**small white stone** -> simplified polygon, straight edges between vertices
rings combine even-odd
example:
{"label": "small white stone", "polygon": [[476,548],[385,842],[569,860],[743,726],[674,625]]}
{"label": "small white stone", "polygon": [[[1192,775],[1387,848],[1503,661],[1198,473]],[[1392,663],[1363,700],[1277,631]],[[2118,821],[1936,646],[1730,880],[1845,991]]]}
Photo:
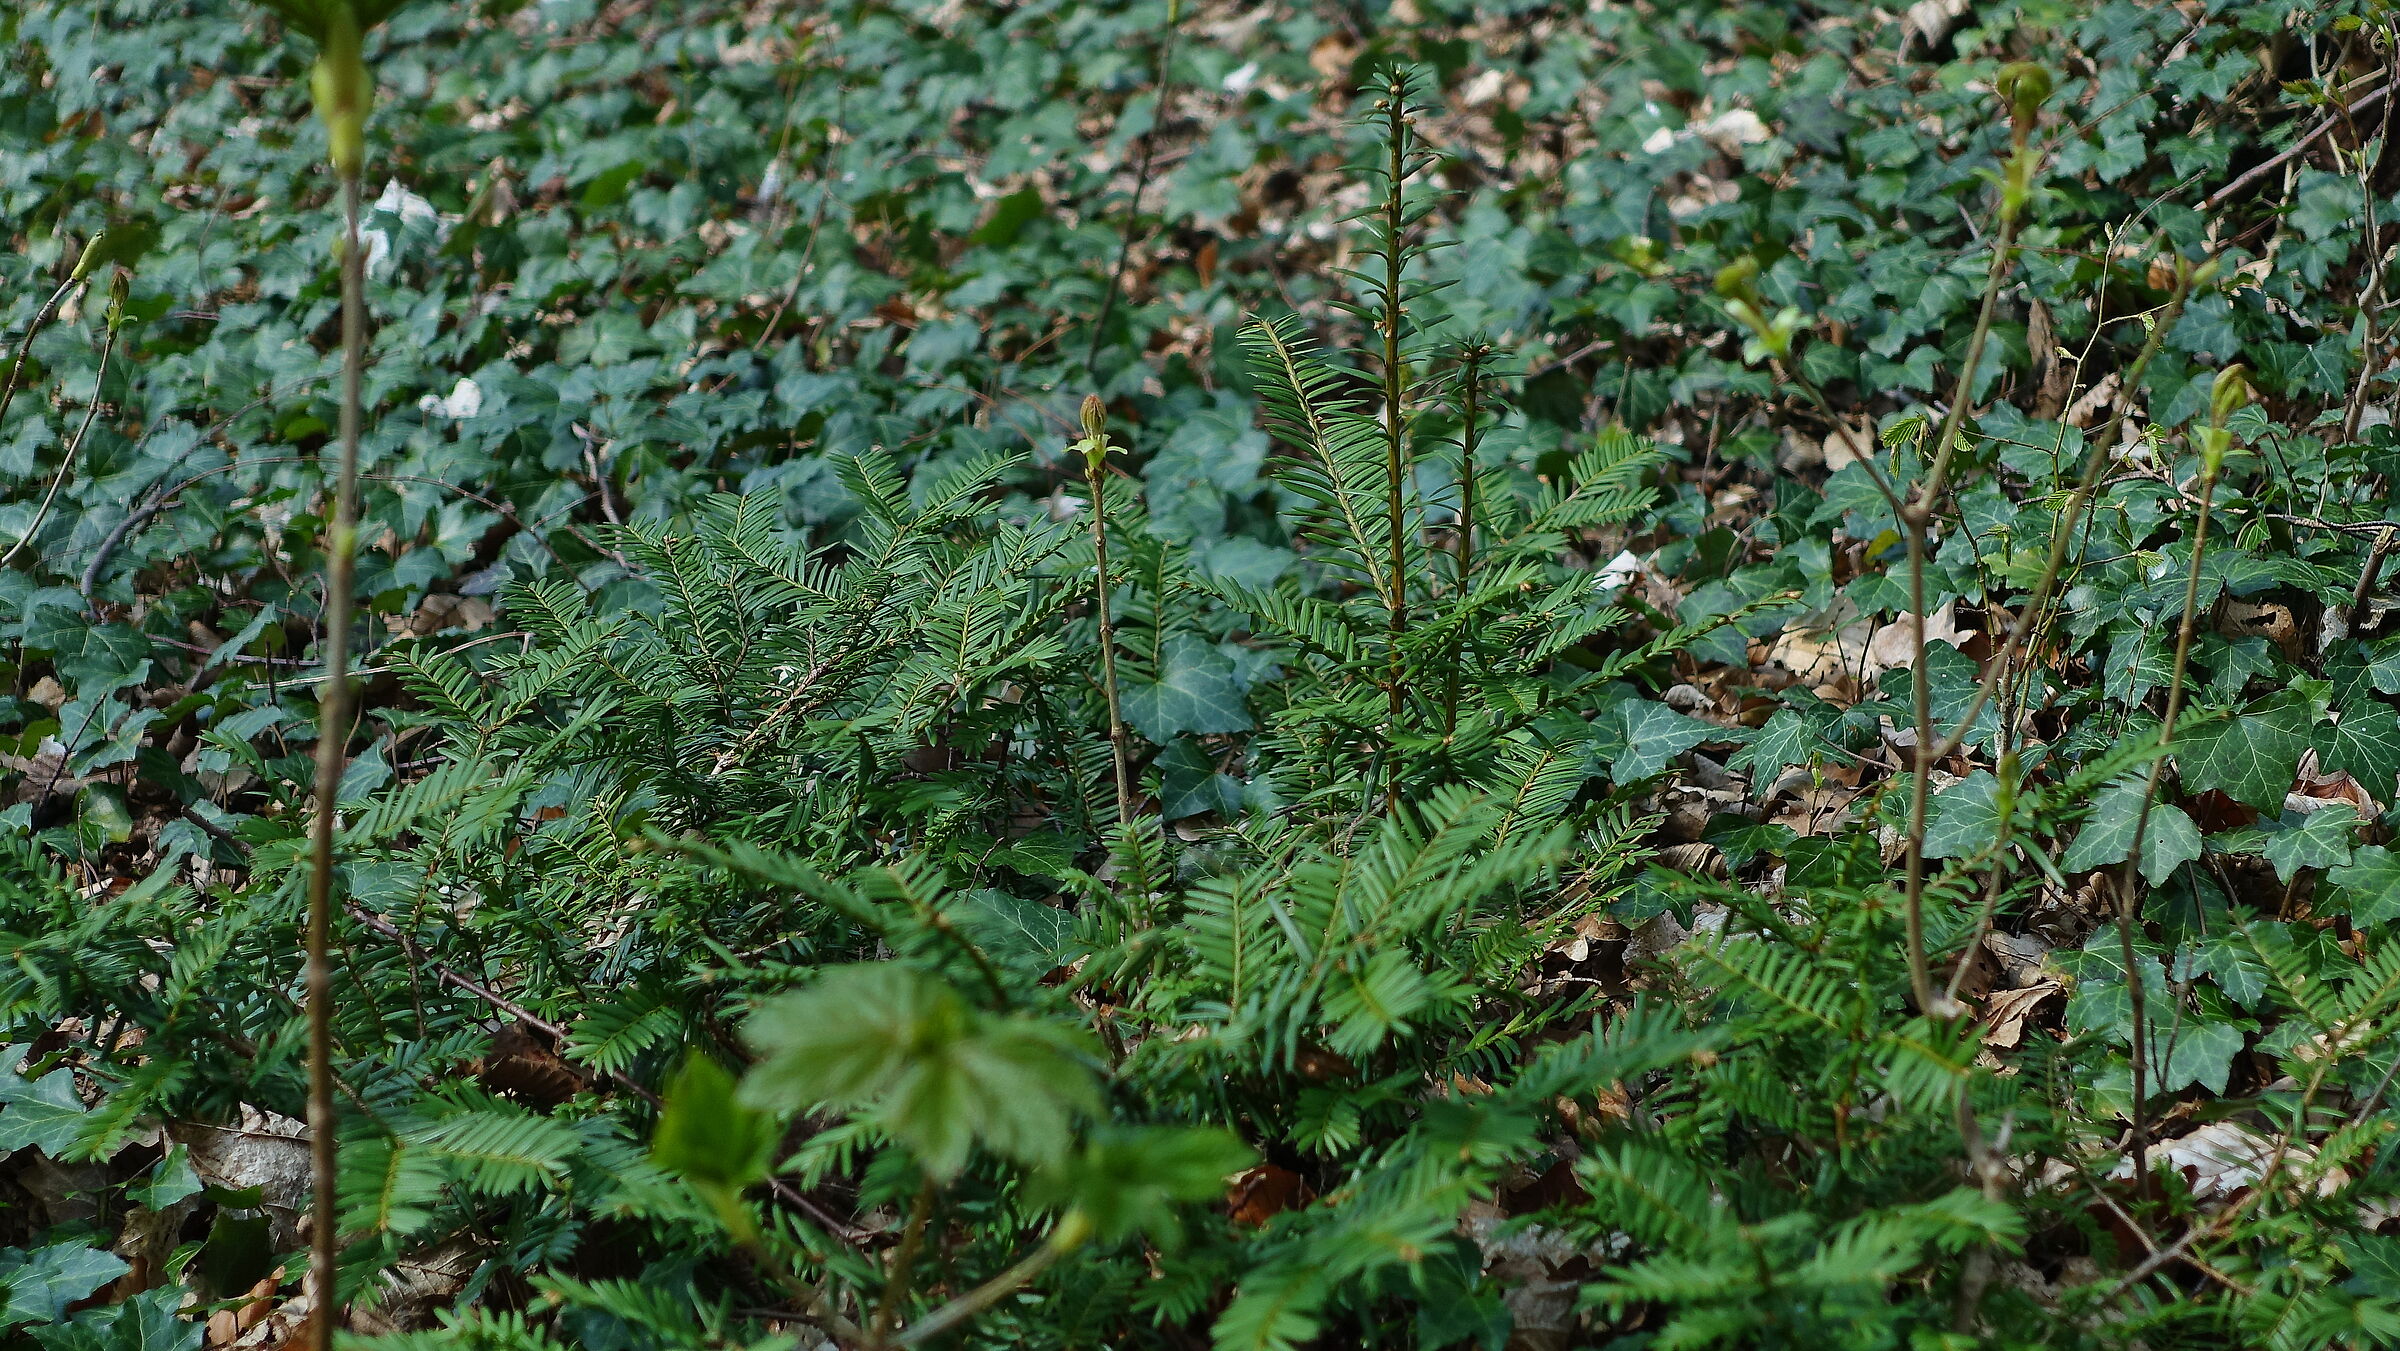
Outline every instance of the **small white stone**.
{"label": "small white stone", "polygon": [[419,398],[418,405],[421,411],[455,419],[471,419],[479,415],[482,404],[482,395],[479,387],[471,378],[461,377],[456,383],[451,393],[445,397],[428,394]]}

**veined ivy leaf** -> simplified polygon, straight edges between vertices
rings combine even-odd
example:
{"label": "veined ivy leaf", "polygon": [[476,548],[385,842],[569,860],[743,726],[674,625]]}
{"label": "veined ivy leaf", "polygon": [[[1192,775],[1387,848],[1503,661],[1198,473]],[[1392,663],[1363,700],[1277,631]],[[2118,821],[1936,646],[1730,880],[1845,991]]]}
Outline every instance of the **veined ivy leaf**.
{"label": "veined ivy leaf", "polygon": [[2278,813],[2294,780],[2301,755],[2309,747],[2311,727],[2310,707],[2303,697],[2284,693],[2224,720],[2210,722],[2177,737],[2176,758],[2184,786],[2193,790],[2216,789],[2265,813]]}
{"label": "veined ivy leaf", "polygon": [[0,1328],[26,1323],[45,1324],[56,1321],[68,1305],[82,1299],[130,1269],[129,1264],[112,1254],[78,1242],[54,1243],[28,1252],[16,1249],[0,1249]]}
{"label": "veined ivy leaf", "polygon": [[994,958],[1011,966],[1045,973],[1057,964],[1054,958],[1074,931],[1074,916],[1068,911],[989,887],[968,892],[957,913],[968,934]]}
{"label": "veined ivy leaf", "polygon": [[1778,709],[1753,738],[1727,761],[1729,770],[1748,776],[1754,790],[1762,790],[1789,766],[1809,764],[1827,744],[1807,718],[1790,709]]}
{"label": "veined ivy leaf", "polygon": [[2315,742],[2320,764],[2330,770],[2349,773],[2376,799],[2390,803],[2400,779],[2400,713],[2371,699],[2343,713],[2337,722],[2317,728]]}
{"label": "veined ivy leaf", "polygon": [[[56,1069],[36,1080],[28,1080],[12,1070],[0,1068],[0,1154],[33,1146],[54,1159],[64,1157],[71,1151],[88,1113],[75,1092],[71,1070]],[[23,1057],[24,1047],[12,1047],[0,1052],[0,1065],[13,1065]]]}
{"label": "veined ivy leaf", "polygon": [[176,1143],[154,1167],[146,1180],[128,1185],[126,1195],[135,1203],[153,1210],[160,1210],[201,1191],[205,1185],[191,1164],[188,1148]]}
{"label": "veined ivy leaf", "polygon": [[1662,773],[1674,758],[1704,743],[1742,739],[1746,733],[1729,730],[1678,712],[1664,704],[1644,699],[1627,699],[1618,708],[1627,743],[1626,750],[1613,761],[1610,775],[1617,784],[1633,783]]}
{"label": "veined ivy leaf", "polygon": [[[2052,954],[2076,983],[2066,1011],[2068,1029],[2074,1032],[2106,1031],[2118,1043],[2130,1045],[2132,1032],[2131,1003],[2126,984],[2126,972],[2120,938],[2113,925],[2104,925],[2094,931],[2081,950]],[[2150,1010],[2167,1007],[2169,998],[2164,969],[2155,945],[2145,939],[2136,941],[2136,960]]]}
{"label": "veined ivy leaf", "polygon": [[[1946,642],[1928,645],[1924,663],[1931,713],[1939,731],[1945,734],[1958,725],[1974,705],[1980,687],[1981,667],[1977,661]],[[1887,671],[1878,679],[1878,689],[1905,709],[1913,706],[1914,673],[1906,668]],[[1965,739],[1967,745],[1982,745],[1998,734],[1999,725],[1996,705],[1988,702],[1978,713]],[[1908,715],[1899,711],[1894,717],[1905,724]]]}
{"label": "veined ivy leaf", "polygon": [[2207,974],[2227,997],[2244,1008],[2254,1007],[2267,991],[2271,975],[2254,946],[2239,934],[2215,931],[2178,954],[2175,966],[2177,980],[2189,981],[2195,974]]}
{"label": "veined ivy leaf", "polygon": [[1163,818],[1170,821],[1211,812],[1231,817],[1241,811],[1243,788],[1241,781],[1220,772],[1199,744],[1191,738],[1177,738],[1152,761],[1161,773],[1161,809]]}
{"label": "veined ivy leaf", "polygon": [[2374,647],[2367,657],[2366,672],[2368,681],[2377,691],[2387,694],[2400,695],[2400,639],[2388,639]]}
{"label": "veined ivy leaf", "polygon": [[[2084,823],[2059,866],[2074,873],[2121,863],[2131,856],[2148,775],[2137,774],[2113,781],[2097,793]],[[2141,875],[2154,886],[2164,881],[2177,868],[2202,856],[2201,833],[2187,813],[2169,803],[2153,803],[2142,839]]]}
{"label": "veined ivy leaf", "polygon": [[186,1292],[172,1283],[141,1293],[119,1304],[82,1310],[63,1323],[33,1328],[34,1341],[46,1351],[197,1351],[207,1328],[204,1322],[179,1316],[179,1305]]}
{"label": "veined ivy leaf", "polygon": [[1223,733],[1249,730],[1254,725],[1245,707],[1235,662],[1215,645],[1196,635],[1186,633],[1170,636],[1164,644],[1155,681],[1128,680],[1123,687],[1122,700],[1126,718],[1149,740],[1164,747],[1182,733]]}
{"label": "veined ivy leaf", "polygon": [[2400,854],[2382,845],[2369,845],[2354,849],[2345,865],[2331,868],[2326,877],[2347,907],[2354,925],[2379,924],[2400,917]]}
{"label": "veined ivy leaf", "polygon": [[2239,1024],[2219,1019],[2187,1018],[2171,1028],[2158,1026],[2154,1004],[2150,1037],[2155,1080],[2148,1087],[2152,1093],[2172,1092],[2196,1083],[2220,1095],[2226,1090],[2232,1059],[2244,1049],[2245,1033]]}
{"label": "veined ivy leaf", "polygon": [[1998,781],[1990,772],[1979,770],[1931,797],[1923,851],[1927,858],[1940,859],[1968,856],[1995,843],[1999,824]]}
{"label": "veined ivy leaf", "polygon": [[2278,880],[2289,883],[2300,868],[2325,867],[2348,862],[2352,852],[2358,819],[2355,809],[2347,803],[2338,803],[2304,815],[2298,825],[2265,835],[2259,852],[2274,866]]}

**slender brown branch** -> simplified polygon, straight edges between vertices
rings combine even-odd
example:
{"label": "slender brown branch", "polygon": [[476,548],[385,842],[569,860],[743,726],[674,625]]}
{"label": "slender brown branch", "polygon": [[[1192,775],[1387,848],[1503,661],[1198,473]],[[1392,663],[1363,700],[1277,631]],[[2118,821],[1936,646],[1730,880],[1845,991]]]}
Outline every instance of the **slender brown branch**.
{"label": "slender brown branch", "polygon": [[0,382],[0,420],[4,417],[18,387],[20,374],[29,356],[31,346],[38,335],[53,319],[70,293],[85,284],[85,274],[80,270],[66,282],[61,284],[40,308],[29,325],[9,366],[5,382]]}
{"label": "slender brown branch", "polygon": [[71,472],[79,451],[95,420],[103,401],[103,388],[123,321],[124,292],[121,281],[112,298],[91,401],[77,430],[62,452],[60,463],[32,519],[18,540],[0,559],[0,566],[5,566],[34,538]]}
{"label": "slender brown branch", "polygon": [[1396,68],[1389,77],[1381,110],[1386,122],[1388,184],[1383,209],[1385,280],[1381,320],[1390,589],[1387,596],[1388,646],[1385,810],[1397,808],[1402,766],[1397,744],[1405,714],[1405,671],[1401,647],[1407,621],[1405,485],[1408,471],[1402,409],[1406,392],[1401,357],[1403,238],[1406,225],[1405,185],[1409,128],[1405,80]]}
{"label": "slender brown branch", "polygon": [[1911,694],[1915,757],[1910,789],[1904,889],[1904,921],[1912,994],[1921,1012],[1937,1019],[1957,1016],[1964,1011],[1947,993],[1936,999],[1924,937],[1925,843],[1935,734],[1926,638],[1929,526],[1946,484],[2003,285],[2010,269],[2023,206],[2022,196],[2033,166],[2028,140],[2034,114],[2020,100],[2014,124],[2014,151],[2002,193],[1999,228],[1978,315],[1937,440],[1932,464],[1899,517],[1908,555],[1912,664]]}
{"label": "slender brown branch", "polygon": [[1031,1255],[903,1331],[894,1343],[900,1347],[912,1346],[941,1335],[1029,1283],[1043,1271],[1077,1247],[1090,1235],[1090,1221],[1079,1211],[1069,1211],[1058,1220],[1047,1241]]}
{"label": "slender brown branch", "polygon": [[2252,183],[2278,169],[2306,151],[2345,120],[2383,100],[2392,90],[2388,82],[2350,103],[2342,113],[2327,117],[2288,148],[2246,171],[2205,199],[2200,208],[2203,213],[2214,210]]}
{"label": "slender brown branch", "polygon": [[[2387,250],[2383,247],[2373,180],[2375,163],[2366,156],[2366,138],[2359,133],[2347,108],[2339,112],[2354,142],[2369,261],[2368,279],[2358,301],[2361,347],[2359,372],[2341,421],[2341,438],[2346,442],[2355,440],[2373,384],[2381,374],[2382,367],[2376,334],[2376,303],[2385,282]],[[2387,104],[2383,130],[2388,138],[2392,108]],[[2391,83],[2387,68],[2386,88]]]}
{"label": "slender brown branch", "polygon": [[1131,779],[1129,738],[1122,711],[1115,657],[1115,639],[1110,604],[1110,572],[1105,504],[1105,459],[1108,450],[1105,409],[1097,395],[1088,395],[1083,406],[1085,467],[1091,500],[1092,532],[1096,564],[1094,594],[1104,691],[1109,717],[1119,827],[1130,825],[1134,814],[1134,797]]}
{"label": "slender brown branch", "polygon": [[337,1129],[332,1063],[332,982],[329,952],[334,874],[334,837],[351,711],[347,669],[356,541],[355,504],[365,346],[359,178],[355,170],[342,174],[344,237],[341,319],[343,354],[338,466],[327,548],[324,624],[325,670],[318,708],[305,960],[309,1087],[308,1110],[314,1175],[310,1268],[316,1284],[317,1312],[311,1328],[317,1351],[330,1351],[332,1331],[340,1316],[336,1191]]}
{"label": "slender brown branch", "polygon": [[2395,538],[2394,527],[2386,525],[2377,534],[2370,548],[2350,600],[2348,613],[2353,623],[2366,607],[2374,592],[2382,567],[2392,548]]}
{"label": "slender brown branch", "polygon": [[2159,734],[2161,753],[2151,763],[2135,823],[2131,851],[2118,880],[2116,901],[2120,954],[2127,983],[2132,1040],[2131,1061],[2131,1148],[2137,1196],[2148,1198],[2150,1191],[2147,1120],[2145,1107],[2148,1052],[2146,995],[2137,964],[2136,941],[2139,919],[2137,882],[2150,818],[2161,784],[2184,698],[2189,656],[2196,628],[2199,592],[2214,496],[2229,436],[2225,422],[2244,395],[2240,366],[2221,372],[2212,401],[2210,424],[2203,433],[2200,504],[2193,535],[2169,687]]}
{"label": "slender brown branch", "polygon": [[2029,598],[2020,609],[2000,650],[1994,655],[1970,703],[1960,719],[1927,758],[1936,762],[1961,746],[1985,708],[1995,696],[2000,678],[2038,622],[2061,575],[2069,545],[2100,483],[2134,400],[2167,331],[2175,326],[2192,285],[2212,270],[2214,260],[2197,268],[2179,267],[2175,288],[2122,382],[2121,401],[2101,433],[2092,439],[2083,471],[2056,523],[2044,567]]}
{"label": "slender brown branch", "polygon": [[1097,364],[1107,325],[1120,298],[1129,264],[1142,200],[1154,169],[1157,132],[1167,112],[1172,55],[1179,31],[1180,0],[1169,0],[1166,33],[1158,50],[1153,80],[1156,96],[1151,125],[1141,134],[1137,168],[1116,258],[1100,310],[1094,320],[1085,363],[1087,375],[1097,377]]}
{"label": "slender brown branch", "polygon": [[900,1242],[892,1254],[887,1282],[871,1320],[869,1330],[870,1337],[879,1345],[887,1340],[912,1280],[914,1264],[921,1250],[934,1202],[936,1190],[933,1178],[929,1174],[923,1180],[913,1200]]}
{"label": "slender brown branch", "polygon": [[[1484,363],[1490,359],[1491,347],[1481,342],[1473,342],[1463,351],[1462,394],[1463,419],[1458,467],[1460,499],[1456,544],[1456,584],[1462,601],[1471,591],[1477,511],[1477,453]],[[1461,661],[1454,657],[1445,678],[1445,735],[1456,734]],[[1467,638],[1462,626],[1458,640],[1462,646]]]}

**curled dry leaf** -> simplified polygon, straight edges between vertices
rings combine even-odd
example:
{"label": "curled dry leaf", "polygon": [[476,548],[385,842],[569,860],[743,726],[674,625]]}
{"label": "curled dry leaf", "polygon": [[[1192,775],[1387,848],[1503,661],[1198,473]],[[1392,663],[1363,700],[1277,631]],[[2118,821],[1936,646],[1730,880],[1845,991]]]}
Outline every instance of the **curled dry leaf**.
{"label": "curled dry leaf", "polygon": [[1251,1227],[1262,1227],[1276,1214],[1306,1206],[1316,1195],[1299,1173],[1271,1164],[1261,1164],[1236,1175],[1228,1191],[1227,1204],[1230,1216],[1235,1223]]}
{"label": "curled dry leaf", "polygon": [[[2275,1165],[2286,1183],[2307,1175],[2316,1156],[2312,1147],[2295,1142],[2278,1151],[2277,1142],[2230,1120],[2205,1123],[2189,1134],[2155,1145],[2150,1156],[2154,1167],[2160,1158],[2182,1172],[2195,1197],[2206,1200],[2227,1198],[2263,1180],[2270,1165]],[[2316,1180],[2314,1188],[2317,1195],[2330,1195],[2348,1182],[2347,1173],[2337,1167]],[[2131,1157],[2123,1157],[2108,1174],[2113,1179],[2129,1179],[2134,1175]]]}
{"label": "curled dry leaf", "polygon": [[195,1172],[209,1185],[227,1190],[259,1189],[262,1205],[273,1224],[272,1234],[279,1248],[297,1246],[299,1220],[309,1207],[311,1171],[309,1136],[304,1122],[245,1104],[235,1122],[223,1126],[176,1122],[168,1127],[169,1137],[186,1146]]}
{"label": "curled dry leaf", "polygon": [[1996,991],[1985,999],[1980,1016],[1984,1027],[1983,1042],[1987,1047],[2012,1048],[2022,1043],[2026,1024],[2043,1006],[2054,999],[2063,1002],[2066,991],[2058,982],[2043,982],[2031,986]]}
{"label": "curled dry leaf", "polygon": [[[1915,660],[1915,625],[1913,617],[1905,617],[1878,628],[1867,647],[1864,677],[1869,680],[1887,670],[1912,668]],[[1943,605],[1925,620],[1925,642],[1930,645],[1937,642],[1960,648],[1973,634],[1958,627],[1954,603]]]}

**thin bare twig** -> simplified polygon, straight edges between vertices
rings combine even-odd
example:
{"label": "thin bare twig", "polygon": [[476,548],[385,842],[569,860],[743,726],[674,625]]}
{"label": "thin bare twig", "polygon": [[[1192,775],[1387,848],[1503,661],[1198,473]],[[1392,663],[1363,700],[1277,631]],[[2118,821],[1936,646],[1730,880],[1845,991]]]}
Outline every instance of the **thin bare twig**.
{"label": "thin bare twig", "polygon": [[310,1266],[319,1306],[310,1331],[317,1351],[330,1351],[332,1330],[341,1313],[338,1285],[337,1124],[333,1085],[332,979],[329,953],[334,875],[334,838],[351,712],[348,665],[356,536],[355,507],[365,345],[359,175],[354,164],[341,174],[344,232],[341,321],[344,358],[339,429],[339,457],[326,560],[326,599],[323,617],[326,662],[317,715],[314,800],[309,836],[309,877],[305,948],[309,1088],[308,1111],[314,1175]]}
{"label": "thin bare twig", "polygon": [[2250,184],[2280,168],[2307,150],[2342,123],[2344,115],[2353,116],[2383,100],[2392,90],[2388,82],[2347,105],[2343,113],[2324,119],[2290,147],[2246,171],[2205,199],[2200,209],[2204,212],[2213,211]]}
{"label": "thin bare twig", "polygon": [[0,566],[6,566],[35,536],[71,472],[79,451],[95,420],[103,401],[103,387],[123,321],[124,291],[121,280],[113,295],[91,401],[78,429],[63,451],[59,465],[32,519],[18,540],[0,559]]}

